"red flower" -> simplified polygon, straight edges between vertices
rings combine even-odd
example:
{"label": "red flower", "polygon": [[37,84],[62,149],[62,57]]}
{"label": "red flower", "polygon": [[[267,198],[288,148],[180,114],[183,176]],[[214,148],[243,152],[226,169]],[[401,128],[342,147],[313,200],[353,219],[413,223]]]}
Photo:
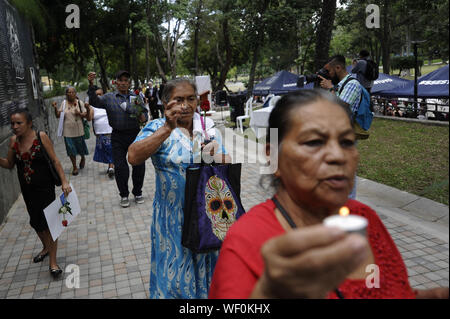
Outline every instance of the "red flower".
{"label": "red flower", "polygon": [[22,154],[22,160],[25,160],[23,161],[28,160],[30,159],[30,155],[27,151],[26,153]]}
{"label": "red flower", "polygon": [[200,106],[202,110],[202,111],[206,111],[206,112],[210,110],[210,105],[209,100],[204,100],[201,102],[201,106]]}
{"label": "red flower", "polygon": [[38,140],[34,140],[33,145],[34,146],[38,146],[39,144]]}
{"label": "red flower", "polygon": [[66,227],[67,227],[68,223],[67,220],[63,220],[62,223],[63,226]]}

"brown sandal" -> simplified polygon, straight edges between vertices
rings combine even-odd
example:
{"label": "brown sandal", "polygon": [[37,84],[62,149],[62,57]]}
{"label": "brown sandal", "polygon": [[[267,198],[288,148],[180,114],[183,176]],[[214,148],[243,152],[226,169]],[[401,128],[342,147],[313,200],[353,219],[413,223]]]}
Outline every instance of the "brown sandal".
{"label": "brown sandal", "polygon": [[79,173],[78,169],[73,169],[72,174],[73,176],[77,176]]}

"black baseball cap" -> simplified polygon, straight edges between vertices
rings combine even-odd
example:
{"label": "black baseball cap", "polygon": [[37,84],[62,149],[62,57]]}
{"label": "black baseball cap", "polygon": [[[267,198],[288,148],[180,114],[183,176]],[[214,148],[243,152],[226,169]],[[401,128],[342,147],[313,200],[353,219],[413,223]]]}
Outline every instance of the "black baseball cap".
{"label": "black baseball cap", "polygon": [[116,79],[120,79],[120,77],[124,75],[128,77],[129,78],[131,77],[130,73],[128,71],[124,70],[121,70],[117,72],[116,75]]}

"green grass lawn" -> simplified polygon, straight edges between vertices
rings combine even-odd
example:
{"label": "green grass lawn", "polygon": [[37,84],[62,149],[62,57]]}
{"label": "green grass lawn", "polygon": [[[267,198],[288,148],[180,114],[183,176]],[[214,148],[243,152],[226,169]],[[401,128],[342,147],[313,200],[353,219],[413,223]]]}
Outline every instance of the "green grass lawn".
{"label": "green grass lawn", "polygon": [[[371,128],[371,134],[368,140],[362,140],[358,142],[358,149],[360,153],[360,163],[357,174],[361,177],[440,202],[449,205],[449,127],[434,126],[398,121],[394,121],[375,118]],[[243,135],[255,142],[255,135],[251,129],[246,129]],[[228,127],[235,126],[228,120]],[[248,127],[248,118],[243,125]],[[264,143],[264,138],[257,142]],[[239,130],[235,130],[236,134],[240,134]]]}
{"label": "green grass lawn", "polygon": [[[426,65],[424,64],[421,68],[421,75],[419,75],[419,77],[425,75],[434,71],[444,66],[445,66],[445,64],[433,65]],[[412,75],[408,76],[402,78],[409,80],[414,80],[414,69],[412,69],[411,68],[410,73]],[[394,70],[389,74],[394,75],[398,75],[399,70]]]}
{"label": "green grass lawn", "polygon": [[379,119],[374,119],[371,129],[371,134],[368,140],[359,141],[358,148],[360,152],[360,163],[357,174],[362,177],[440,202],[449,205],[449,127],[430,126],[421,124]]}

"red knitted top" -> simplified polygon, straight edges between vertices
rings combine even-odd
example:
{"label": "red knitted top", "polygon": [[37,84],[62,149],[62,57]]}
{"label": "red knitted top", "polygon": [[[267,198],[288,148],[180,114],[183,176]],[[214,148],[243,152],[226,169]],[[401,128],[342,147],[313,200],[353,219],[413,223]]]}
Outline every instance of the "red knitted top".
{"label": "red knitted top", "polygon": [[[209,294],[209,298],[248,298],[252,291],[254,286],[264,270],[264,263],[260,251],[262,245],[271,238],[285,233],[274,213],[275,205],[271,199],[254,207],[234,224],[228,232],[223,244],[213,277]],[[369,243],[375,258],[375,263],[379,268],[379,288],[367,288],[365,279],[347,279],[338,287],[344,298],[415,298],[415,295],[409,284],[407,270],[398,249],[378,216],[371,208],[357,201],[349,200],[346,204],[352,214],[363,216],[368,219],[369,225],[367,230]],[[338,298],[334,292],[330,292],[327,298]],[[375,273],[372,269],[368,274],[372,278]],[[368,280],[373,284],[374,280]]]}

